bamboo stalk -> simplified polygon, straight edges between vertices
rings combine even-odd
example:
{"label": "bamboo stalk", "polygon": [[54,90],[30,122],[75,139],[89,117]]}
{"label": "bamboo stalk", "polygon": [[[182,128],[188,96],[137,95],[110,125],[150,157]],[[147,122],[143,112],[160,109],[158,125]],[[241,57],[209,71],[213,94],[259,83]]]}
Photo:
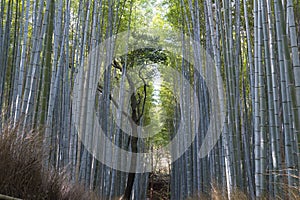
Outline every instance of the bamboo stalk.
{"label": "bamboo stalk", "polygon": [[0,194],[0,199],[7,200],[23,200],[21,199],[12,197],[5,195]]}

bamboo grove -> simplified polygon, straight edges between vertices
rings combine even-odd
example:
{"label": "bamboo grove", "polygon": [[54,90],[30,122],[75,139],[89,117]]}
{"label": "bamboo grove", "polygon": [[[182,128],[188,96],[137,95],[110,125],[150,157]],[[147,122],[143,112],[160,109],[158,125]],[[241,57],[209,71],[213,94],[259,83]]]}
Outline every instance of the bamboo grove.
{"label": "bamboo grove", "polygon": [[[215,187],[220,187],[222,196],[230,198],[236,189],[243,192],[251,199],[258,197],[290,199],[299,198],[300,176],[299,137],[300,125],[300,6],[299,1],[287,0],[252,0],[213,1],[183,0],[147,1],[135,0],[0,0],[0,130],[6,126],[18,127],[18,134],[25,138],[33,129],[42,129],[43,149],[46,156],[44,164],[45,169],[54,169],[60,172],[66,171],[71,182],[79,182],[89,189],[94,190],[105,199],[112,199],[123,196],[123,199],[146,199],[148,195],[149,178],[150,172],[140,173],[120,171],[106,165],[99,161],[83,144],[78,131],[86,132],[90,130],[88,117],[93,107],[89,102],[95,102],[96,112],[107,137],[124,150],[136,153],[150,151],[157,146],[167,144],[174,136],[182,119],[186,125],[185,134],[195,129],[195,140],[180,157],[170,164],[170,199],[203,198],[209,196]],[[129,119],[138,125],[147,124],[154,120],[155,106],[159,107],[155,99],[155,81],[145,83],[158,71],[139,67],[144,64],[159,66],[167,73],[160,75],[167,80],[171,72],[165,69],[169,67],[185,77],[192,86],[194,94],[179,87],[180,77],[169,80],[169,84],[162,82],[160,86],[160,106],[165,117],[161,122],[164,128],[158,135],[148,139],[136,137],[140,131],[131,125],[132,135],[126,135],[116,123],[112,116],[111,106],[120,107],[128,102]],[[162,49],[153,49],[153,44],[159,44],[158,39],[150,36],[145,32],[137,36],[147,48],[137,51],[130,51],[124,56],[115,59],[116,40],[108,40],[120,32],[142,29],[150,24],[154,27],[157,38],[174,30],[182,35],[179,50],[188,57],[179,58]],[[198,153],[204,140],[208,125],[214,126],[214,122],[210,120],[211,108],[214,101],[219,104],[226,117],[215,146],[206,156],[200,157]],[[83,85],[76,85],[76,77],[81,73],[82,63],[88,62],[92,66],[94,61],[87,56],[105,41],[109,41],[105,45],[103,57],[98,58],[108,66],[104,69],[102,65],[97,69],[79,77],[86,84],[90,84],[90,80],[100,80],[96,90],[96,99],[90,98]],[[211,57],[214,62],[214,66],[221,73],[217,75],[216,90],[224,90],[224,94],[212,100],[206,85],[193,66],[185,62],[192,57],[194,65],[205,66],[205,61],[200,58]],[[123,82],[125,78],[128,82],[128,87],[134,92],[130,97],[130,102],[119,101],[119,106],[113,98],[112,87]],[[199,111],[199,123],[193,124],[192,114],[183,108],[191,108]],[[186,45],[185,37],[190,37],[206,50],[203,54],[197,45]],[[106,156],[111,162],[124,159],[121,154],[113,153],[111,157]],[[80,95],[88,98],[77,107],[73,101]],[[87,125],[78,130],[74,124],[76,120]],[[138,164],[136,160],[122,160],[132,167]],[[134,83],[137,79],[142,83],[142,87],[134,88]],[[74,113],[78,113],[84,119],[74,119]],[[95,77],[101,70],[102,78]],[[104,151],[105,145],[96,147]],[[208,67],[200,67],[206,73]],[[178,98],[173,97],[175,93],[179,93]],[[126,73],[136,70],[136,74]],[[198,102],[192,101],[196,95]],[[157,10],[164,10],[161,15]],[[84,103],[86,110],[81,109]]]}

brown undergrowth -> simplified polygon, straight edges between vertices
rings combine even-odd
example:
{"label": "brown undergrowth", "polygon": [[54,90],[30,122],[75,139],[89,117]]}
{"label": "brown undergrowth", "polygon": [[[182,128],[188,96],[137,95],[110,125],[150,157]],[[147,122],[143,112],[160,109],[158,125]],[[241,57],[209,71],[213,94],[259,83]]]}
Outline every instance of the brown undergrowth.
{"label": "brown undergrowth", "polygon": [[43,170],[43,163],[42,140],[38,132],[30,131],[25,135],[20,134],[19,127],[11,128],[7,125],[0,134],[0,194],[16,198],[25,199],[73,200],[95,199],[99,199],[94,193],[85,191],[84,187],[80,185],[69,184],[64,175],[58,173],[53,170]]}
{"label": "brown undergrowth", "polygon": [[248,194],[241,190],[236,188],[237,189],[232,189],[232,190],[229,195],[227,189],[220,187],[222,186],[217,186],[217,184],[212,184],[210,192],[207,194],[202,193],[198,195],[194,195],[194,196],[186,199],[191,200],[201,199],[206,200],[250,200],[254,199],[259,200],[288,200],[286,199],[293,200],[299,200],[300,198],[300,188],[298,187],[291,187],[284,183],[280,184],[276,184],[276,186],[278,191],[275,197],[268,194],[268,192],[267,192],[260,197],[258,197],[252,198],[250,194]]}

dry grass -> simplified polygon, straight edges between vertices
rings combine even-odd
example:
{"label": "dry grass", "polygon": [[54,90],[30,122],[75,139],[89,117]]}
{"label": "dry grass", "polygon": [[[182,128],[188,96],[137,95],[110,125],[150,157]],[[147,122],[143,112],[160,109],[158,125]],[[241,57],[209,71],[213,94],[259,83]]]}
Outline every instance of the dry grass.
{"label": "dry grass", "polygon": [[54,171],[47,171],[43,170],[43,165],[42,140],[38,133],[33,131],[29,132],[26,137],[21,137],[17,135],[17,131],[18,127],[12,129],[7,127],[6,126],[0,135],[0,194],[23,199],[47,199],[64,200],[71,199],[69,200],[99,199],[94,193],[85,191],[84,187],[77,185],[73,185],[66,182],[62,175],[60,175]]}
{"label": "dry grass", "polygon": [[[212,186],[212,188],[209,194],[207,193],[202,193],[198,195],[195,195],[191,197],[187,198],[187,200],[194,200],[198,199],[205,200],[229,200],[227,191],[218,187],[214,186]],[[230,200],[251,200],[251,198],[246,194],[241,191],[237,190],[233,190],[230,196]]]}
{"label": "dry grass", "polygon": [[[238,189],[233,189],[235,190],[231,191],[230,198],[228,196],[228,192],[224,188],[216,186],[217,185],[212,185],[211,189],[210,194],[200,194],[199,196],[195,195],[192,197],[188,198],[188,200],[197,200],[195,199],[212,200],[250,200],[252,199],[249,194],[247,194],[244,192]],[[298,187],[292,187],[288,186],[285,184],[279,184],[281,185],[277,185],[277,187],[279,191],[276,197],[277,198],[272,197],[271,198],[269,194],[266,194],[259,198],[255,198],[258,200],[284,200],[288,199],[293,200],[299,200],[300,198],[300,188]]]}

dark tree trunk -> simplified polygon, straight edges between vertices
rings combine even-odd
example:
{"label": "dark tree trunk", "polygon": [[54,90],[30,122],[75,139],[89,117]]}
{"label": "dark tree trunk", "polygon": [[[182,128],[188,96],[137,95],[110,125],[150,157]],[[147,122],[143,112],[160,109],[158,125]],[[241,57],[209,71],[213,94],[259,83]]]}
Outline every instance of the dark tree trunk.
{"label": "dark tree trunk", "polygon": [[[136,173],[132,173],[135,171],[136,165],[136,158],[134,157],[131,158],[130,171],[131,171],[128,175],[127,183],[125,191],[123,198],[124,200],[128,200],[130,199]],[[131,117],[133,122],[137,124],[139,124],[139,121],[137,111],[137,107],[138,105],[137,100],[135,96],[135,93],[133,93],[131,97],[131,103],[132,115]],[[131,146],[131,150],[133,153],[137,153],[137,144],[138,140],[137,133],[137,125],[136,127],[133,123],[132,130],[132,135],[130,138]]]}

